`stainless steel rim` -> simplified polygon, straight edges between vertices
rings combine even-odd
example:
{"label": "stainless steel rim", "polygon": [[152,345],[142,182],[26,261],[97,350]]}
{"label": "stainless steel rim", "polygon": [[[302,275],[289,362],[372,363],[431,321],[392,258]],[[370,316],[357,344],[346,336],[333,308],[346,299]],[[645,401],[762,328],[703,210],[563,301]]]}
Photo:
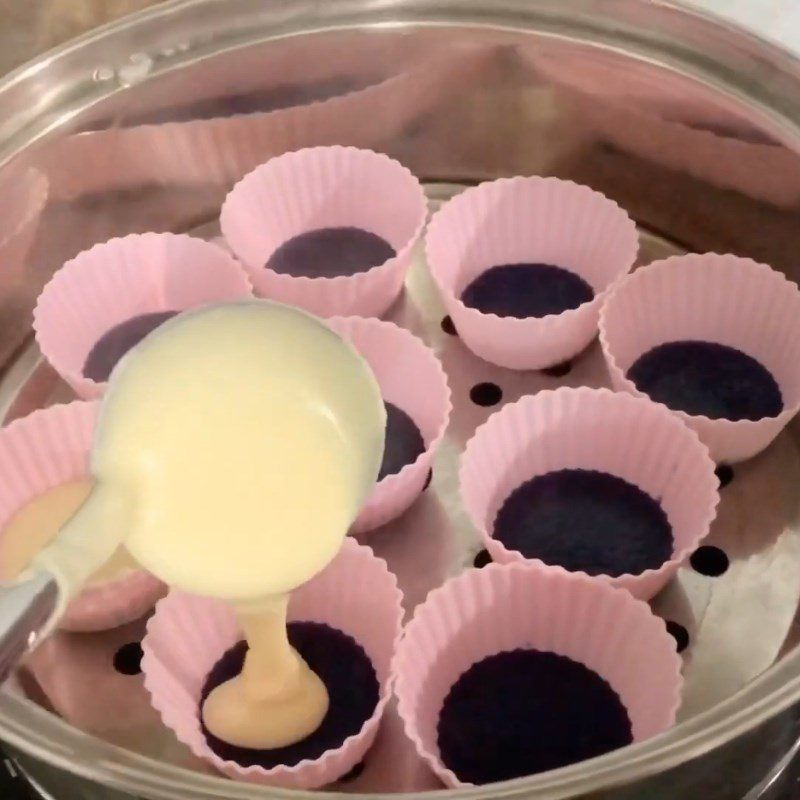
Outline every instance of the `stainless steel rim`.
{"label": "stainless steel rim", "polygon": [[[793,149],[800,150],[800,63],[787,52],[733,26],[669,1],[615,0],[600,4],[591,0],[495,0],[490,7],[474,0],[391,0],[368,10],[355,0],[329,0],[324,6],[302,0],[290,4],[276,0],[179,0],[134,16],[68,44],[35,63],[22,67],[0,83],[0,162],[63,123],[71,112],[88,106],[127,86],[119,68],[131,54],[188,40],[189,46],[154,60],[152,75],[179,68],[207,54],[263,40],[312,30],[389,25],[451,25],[527,31],[542,36],[576,38],[607,47],[619,47],[700,78],[715,89],[746,102],[763,114],[764,124]],[[711,750],[772,717],[800,698],[800,652],[795,651],[730,699],[656,739],[605,757],[600,764],[589,762],[542,776],[513,781],[491,787],[491,797],[509,797],[532,793],[555,800],[652,775]],[[0,734],[16,747],[71,772],[153,798],[175,798],[188,791],[200,798],[298,797],[301,793],[237,784],[170,766],[116,747],[80,732],[30,702],[5,692],[0,697]],[[474,798],[490,796],[485,788],[431,793],[431,797]],[[97,78],[97,65],[110,66],[113,77]],[[57,736],[64,745],[54,750],[49,735]],[[304,796],[346,797],[333,793],[308,793]],[[45,69],[52,78],[49,85],[40,80]],[[48,113],[40,111],[47,90]]]}

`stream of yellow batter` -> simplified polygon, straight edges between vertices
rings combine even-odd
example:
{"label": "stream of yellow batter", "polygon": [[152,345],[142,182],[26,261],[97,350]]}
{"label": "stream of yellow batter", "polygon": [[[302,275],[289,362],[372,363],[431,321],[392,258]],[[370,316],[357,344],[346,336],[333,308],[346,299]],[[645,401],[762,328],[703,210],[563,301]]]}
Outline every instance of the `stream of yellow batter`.
{"label": "stream of yellow batter", "polygon": [[241,674],[212,691],[204,704],[203,713],[205,724],[215,735],[224,741],[243,747],[266,749],[282,747],[298,742],[317,729],[325,717],[329,704],[326,686],[290,645],[287,637],[286,616],[288,596],[263,603],[258,609],[239,610],[238,614],[249,648]]}
{"label": "stream of yellow batter", "polygon": [[296,309],[264,301],[244,301],[181,315],[157,329],[119,363],[111,378],[98,421],[91,466],[96,483],[86,503],[64,527],[57,540],[34,559],[34,564],[48,569],[72,592],[114,551],[122,537],[135,560],[173,587],[232,602],[250,646],[242,675],[212,691],[203,709],[204,720],[210,732],[235,745],[265,749],[292,744],[313,732],[326,714],[328,700],[324,685],[288,644],[286,626],[287,595],[330,563],[375,482],[382,455],[386,416],[376,381],[361,357],[320,321]]}

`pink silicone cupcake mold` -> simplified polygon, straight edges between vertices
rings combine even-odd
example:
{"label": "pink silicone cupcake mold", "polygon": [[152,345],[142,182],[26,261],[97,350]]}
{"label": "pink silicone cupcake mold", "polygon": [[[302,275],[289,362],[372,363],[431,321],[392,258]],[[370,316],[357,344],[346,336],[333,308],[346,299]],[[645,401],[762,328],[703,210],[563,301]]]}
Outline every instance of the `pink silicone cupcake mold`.
{"label": "pink silicone cupcake mold", "polygon": [[[493,535],[497,513],[514,490],[532,478],[563,469],[595,470],[626,480],[659,502],[669,521],[673,539],[673,555],[659,567],[634,574],[592,576],[591,580],[624,588],[640,599],[650,599],[665,585],[709,531],[719,499],[714,464],[696,434],[663,407],[648,400],[604,389],[564,387],[524,398],[506,406],[480,427],[467,445],[461,464],[460,478],[463,501],[473,524],[477,527],[493,560],[502,563],[527,561],[521,552],[509,549]],[[568,574],[564,567],[529,559],[534,572]]]}
{"label": "pink silicone cupcake mold", "polygon": [[[431,220],[426,239],[426,257],[446,308],[466,346],[482,359],[510,369],[541,369],[569,359],[585,348],[596,335],[599,310],[608,289],[633,266],[638,250],[638,237],[634,223],[617,204],[588,187],[554,178],[518,177],[485,183],[461,193],[442,207]],[[491,267],[519,263],[544,263],[564,268],[582,277],[594,290],[594,298],[570,310],[537,318],[502,317],[469,307],[460,299],[463,291],[474,279]]]}
{"label": "pink silicone cupcake mold", "polygon": [[566,96],[572,114],[584,130],[594,133],[619,149],[666,168],[690,175],[716,187],[734,190],[751,197],[781,206],[792,206],[800,196],[800,171],[795,154],[776,140],[764,135],[752,123],[725,106],[719,98],[711,99],[706,90],[682,76],[660,69],[633,71],[623,61],[610,59],[607,54],[576,52],[568,59],[564,53],[534,56],[534,66],[557,86],[568,89]]}
{"label": "pink silicone cupcake mold", "polygon": [[[431,109],[444,92],[455,92],[481,64],[480,53],[461,48],[431,55],[422,52],[411,43],[380,41],[372,58],[363,48],[372,46],[366,40],[358,47],[317,41],[312,52],[281,47],[276,41],[274,54],[241,54],[227,66],[223,61],[204,87],[197,87],[195,107],[175,108],[176,86],[165,79],[158,88],[160,94],[150,98],[154,117],[163,116],[165,121],[129,120],[130,107],[122,102],[107,113],[122,120],[124,127],[79,132],[38,150],[31,161],[50,177],[54,194],[60,199],[150,184],[227,187],[268,159],[304,147],[342,144],[377,149],[389,144],[402,128]],[[237,107],[257,106],[259,102],[278,104],[271,110],[229,113]],[[69,169],[76,163],[93,163],[92,171]],[[266,74],[274,75],[273,97],[265,85]],[[176,111],[186,117],[171,122]],[[300,85],[293,82],[296,75],[304,76]]]}
{"label": "pink silicone cupcake mold", "polygon": [[[5,526],[18,510],[41,494],[61,484],[89,476],[89,457],[98,406],[96,402],[77,401],[69,404],[53,406],[14,421],[0,431],[0,466],[4,479],[0,485],[0,537]],[[143,616],[166,591],[165,585],[145,570],[137,569],[116,579],[88,585],[69,605],[59,624],[61,628],[74,631],[97,631],[117,627]]]}
{"label": "pink silicone cupcake mold", "polygon": [[577,109],[583,123],[618,148],[665,168],[689,175],[718,188],[734,190],[752,198],[785,207],[793,206],[800,196],[800,171],[795,154],[780,143],[764,136],[759,136],[744,125],[740,131],[735,127],[716,126],[691,110],[681,109],[679,116],[672,116],[670,107],[642,110],[621,104],[604,104],[582,97]]}
{"label": "pink silicone cupcake mold", "polygon": [[731,420],[673,412],[696,431],[717,463],[733,463],[750,458],[768,446],[800,409],[800,292],[797,285],[769,267],[746,258],[708,253],[673,257],[653,263],[631,275],[608,299],[602,311],[600,323],[601,342],[613,383],[616,388],[638,395],[643,394],[627,376],[628,370],[640,356],[659,345],[673,341],[698,340],[733,347],[755,359],[769,371],[777,383],[782,396],[783,409],[777,416],[751,420]]}
{"label": "pink silicone cupcake mold", "polygon": [[379,481],[354,524],[353,533],[363,533],[386,523],[405,512],[425,487],[438,448],[446,431],[452,406],[447,376],[433,352],[411,333],[390,322],[358,317],[334,317],[328,323],[338,334],[351,343],[367,362],[375,375],[384,400],[395,405],[411,417],[422,435],[425,449],[413,463],[407,464],[398,472],[388,475]]}
{"label": "pink silicone cupcake mold", "polygon": [[680,658],[662,620],[654,616],[647,605],[619,589],[581,577],[540,571],[526,564],[490,565],[480,570],[470,569],[430,593],[407,625],[393,664],[398,709],[407,733],[421,756],[449,788],[465,785],[441,760],[437,732],[440,712],[451,687],[468,668],[490,655],[519,649],[534,649],[565,656],[587,667],[609,683],[627,710],[635,743],[663,732],[674,724],[682,686]]}
{"label": "pink silicone cupcake mold", "polygon": [[158,605],[143,642],[145,685],[164,723],[197,756],[211,763],[217,770],[234,779],[294,789],[318,788],[335,781],[358,763],[373,743],[391,693],[390,674],[392,658],[401,632],[402,598],[396,579],[383,560],[376,557],[369,548],[348,538],[334,561],[313,579],[293,593],[289,608],[289,620],[322,622],[349,635],[363,647],[373,664],[380,684],[380,698],[373,714],[358,733],[314,761],[304,760],[292,767],[280,766],[269,770],[256,766],[244,768],[231,761],[223,761],[209,747],[202,732],[199,711],[199,699],[208,673],[224,652],[243,637],[231,608],[224,602],[173,591]]}
{"label": "pink silicone cupcake mold", "polygon": [[[418,180],[402,165],[385,155],[349,147],[316,147],[285,154],[262,164],[238,183],[225,200],[221,215],[222,232],[231,248],[247,269],[257,294],[303,308],[321,316],[347,315],[378,316],[383,314],[399,295],[412,257],[412,251],[425,223],[427,207],[423,190]],[[352,226],[376,234],[391,245],[397,255],[366,271],[333,277],[295,276],[274,271],[265,265],[277,248],[295,236],[314,229]]]}
{"label": "pink silicone cupcake mold", "polygon": [[627,103],[634,107],[650,110],[670,110],[674,115],[680,110],[692,116],[709,122],[722,120],[729,126],[747,127],[748,122],[734,111],[736,104],[732,103],[728,109],[718,95],[711,99],[707,90],[682,74],[659,68],[631,70],[630,65],[615,55],[605,51],[576,48],[568,53],[562,50],[522,54],[539,75],[544,77],[556,87],[568,88],[583,95],[601,98],[603,103]]}
{"label": "pink silicone cupcake mold", "polygon": [[107,385],[83,375],[86,358],[97,341],[114,326],[145,313],[164,311],[183,311],[211,303],[235,300],[252,294],[246,274],[230,254],[216,245],[189,236],[166,233],[144,233],[113,239],[84,251],[68,262],[56,273],[41,293],[34,311],[33,325],[37,342],[43,355],[79,396],[88,399],[99,397]]}

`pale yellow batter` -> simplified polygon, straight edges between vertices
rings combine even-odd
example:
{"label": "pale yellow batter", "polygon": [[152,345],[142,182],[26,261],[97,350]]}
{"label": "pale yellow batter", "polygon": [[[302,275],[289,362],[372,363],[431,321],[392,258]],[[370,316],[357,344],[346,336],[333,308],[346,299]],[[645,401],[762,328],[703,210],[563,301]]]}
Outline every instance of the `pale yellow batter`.
{"label": "pale yellow batter", "polygon": [[207,727],[220,739],[243,747],[269,749],[286,746],[301,740],[318,728],[328,709],[328,695],[324,684],[289,644],[286,625],[286,609],[288,597],[284,596],[254,611],[240,610],[238,615],[250,648],[240,677],[222,684],[210,694],[204,705],[203,716]]}
{"label": "pale yellow batter", "polygon": [[226,599],[234,604],[251,647],[242,674],[209,695],[203,717],[210,731],[232,744],[270,749],[297,741],[314,731],[324,716],[329,702],[323,686],[286,640],[286,595],[318,573],[335,555],[377,477],[383,449],[385,414],[378,387],[365,362],[322,322],[298,310],[265,301],[246,301],[184,314],[163,325],[123,359],[114,372],[100,413],[91,466],[97,483],[87,503],[64,528],[57,543],[36,558],[68,586],[85,579],[87,561],[100,562],[115,549],[102,532],[120,531],[133,558],[170,585],[195,593]]}
{"label": "pale yellow batter", "polygon": [[[66,481],[37,496],[20,508],[5,525],[0,536],[0,581],[11,581],[17,578],[40,550],[54,539],[63,525],[78,509],[88,497],[94,482],[89,479]],[[121,546],[110,559],[89,578],[89,583],[100,583],[120,578],[136,567],[135,563]]]}

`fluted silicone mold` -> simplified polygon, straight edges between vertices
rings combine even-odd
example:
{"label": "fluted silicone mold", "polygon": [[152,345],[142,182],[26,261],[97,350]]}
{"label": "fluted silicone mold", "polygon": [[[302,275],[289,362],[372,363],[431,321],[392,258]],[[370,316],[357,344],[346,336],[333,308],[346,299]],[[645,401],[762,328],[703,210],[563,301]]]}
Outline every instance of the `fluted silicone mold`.
{"label": "fluted silicone mold", "polygon": [[[355,49],[350,42],[314,41],[313,51],[275,41],[270,53],[241,53],[228,65],[224,60],[192,91],[193,103],[182,108],[176,101],[176,89],[167,79],[150,101],[153,120],[130,118],[131,108],[123,102],[107,111],[123,126],[75,133],[38,150],[29,161],[49,176],[57,199],[148,185],[227,187],[268,159],[300,148],[341,144],[377,149],[390,144],[406,126],[427,113],[444,94],[456,93],[480,66],[482,50],[457,46],[431,55],[407,40],[377,41],[364,40]],[[75,170],[74,164],[92,164],[92,170]]]}
{"label": "fluted silicone mold", "polygon": [[[323,317],[339,315],[381,316],[399,295],[411,260],[413,246],[421,233],[427,214],[426,198],[419,181],[402,165],[385,155],[350,147],[331,146],[310,148],[284,154],[261,165],[242,179],[226,198],[221,215],[222,232],[231,248],[247,269],[257,294],[303,308]],[[266,265],[273,252],[282,244],[293,237],[312,229],[352,225],[381,236],[395,249],[396,256],[364,272],[327,278],[290,275],[276,272]]]}
{"label": "fluted silicone mold", "polygon": [[405,465],[400,472],[386,476],[377,484],[353,527],[353,533],[363,533],[384,524],[402,514],[414,501],[424,488],[438,448],[446,431],[452,407],[447,377],[437,357],[422,341],[406,330],[390,322],[358,317],[336,317],[329,320],[330,326],[353,346],[366,360],[376,377],[384,400],[393,404],[408,414],[421,432],[426,449],[413,463]]}
{"label": "fluted silicone mold", "polygon": [[[639,248],[635,224],[617,204],[588,187],[555,178],[515,177],[481,184],[458,195],[443,206],[431,219],[426,239],[427,260],[445,306],[466,346],[484,360],[512,369],[541,369],[571,358],[586,347],[596,335],[599,310],[607,290],[633,266]],[[570,270],[588,282],[596,296],[576,308],[539,318],[499,317],[464,305],[460,295],[479,274],[494,266],[527,262],[551,264]]]}
{"label": "fluted silicone mold", "polygon": [[[0,538],[5,526],[19,509],[41,494],[63,483],[84,478],[89,475],[89,456],[98,408],[97,402],[77,401],[69,404],[53,406],[14,421],[0,431],[0,473],[3,477],[0,487]],[[166,591],[166,587],[156,578],[144,570],[137,568],[117,579],[90,584],[69,605],[59,624],[64,629],[75,631],[96,631],[117,627],[140,617],[147,612]]]}
{"label": "fluted silicone mold", "polygon": [[[651,598],[665,585],[709,531],[719,499],[715,465],[697,435],[663,407],[644,399],[606,389],[564,387],[527,397],[506,406],[480,427],[465,449],[460,472],[463,501],[474,525],[478,528],[493,559],[501,563],[526,560],[520,551],[508,549],[492,535],[497,513],[513,490],[533,477],[563,469],[584,469],[601,471],[626,480],[657,500],[668,517],[674,541],[672,557],[656,569],[613,577],[605,575],[592,576],[591,580],[616,585],[643,599]],[[530,562],[536,571],[567,573],[563,567],[531,558]]]}
{"label": "fluted silicone mold", "polygon": [[647,605],[621,590],[580,576],[541,572],[527,564],[489,565],[481,570],[470,569],[430,593],[406,628],[393,665],[398,707],[406,732],[420,755],[449,788],[464,785],[440,759],[437,730],[441,707],[451,687],[469,667],[488,656],[520,648],[553,652],[585,665],[607,681],[620,698],[630,718],[634,743],[662,733],[674,724],[682,686],[680,658],[662,620],[654,616]]}
{"label": "fluted silicone mold", "polygon": [[589,129],[593,129],[618,149],[674,171],[687,174],[712,186],[736,191],[751,198],[784,207],[792,207],[800,197],[800,170],[795,153],[780,143],[765,136],[759,137],[744,126],[742,131],[707,128],[703,119],[686,114],[677,119],[670,118],[668,109],[645,112],[623,106],[603,105],[591,99],[579,105],[581,120]]}
{"label": "fluted silicone mold", "polygon": [[243,637],[231,608],[224,602],[173,591],[158,605],[143,642],[145,685],[164,722],[193,753],[233,779],[297,789],[318,788],[334,781],[346,773],[361,760],[373,742],[390,695],[390,665],[401,630],[402,596],[395,577],[370,548],[348,539],[333,562],[317,576],[292,594],[288,619],[324,623],[350,635],[363,647],[373,664],[380,686],[379,701],[373,714],[358,733],[348,738],[339,748],[327,751],[318,759],[302,761],[291,767],[279,766],[269,770],[256,766],[244,768],[233,762],[220,759],[208,746],[201,728],[199,704],[202,689],[208,673],[224,652]]}
{"label": "fluted silicone mold", "polygon": [[584,132],[594,134],[624,152],[631,153],[661,167],[691,176],[713,186],[737,191],[750,197],[780,206],[793,206],[800,197],[800,167],[794,152],[741,116],[735,104],[718,95],[711,97],[707,88],[681,75],[659,68],[631,70],[629,64],[606,53],[577,51],[570,53],[531,54],[534,68],[561,89],[568,110]]}
{"label": "fluted silicone mold", "polygon": [[644,397],[626,374],[638,357],[660,344],[683,340],[699,340],[731,346],[754,358],[767,368],[778,384],[783,398],[783,410],[779,415],[754,421],[717,419],[674,411],[678,416],[696,431],[716,462],[732,463],[750,458],[768,446],[800,409],[800,293],[796,284],[766,265],[741,257],[708,253],[673,257],[655,262],[635,272],[609,297],[602,310],[600,324],[602,345],[614,387]]}
{"label": "fluted silicone mold", "polygon": [[107,385],[84,376],[83,369],[86,357],[97,340],[112,327],[140,314],[165,310],[183,311],[215,302],[229,301],[252,295],[252,290],[244,270],[232,256],[219,246],[185,235],[166,233],[144,233],[113,239],[82,252],[57,271],[40,295],[34,313],[33,324],[38,344],[44,356],[80,397],[90,399],[99,397]]}

